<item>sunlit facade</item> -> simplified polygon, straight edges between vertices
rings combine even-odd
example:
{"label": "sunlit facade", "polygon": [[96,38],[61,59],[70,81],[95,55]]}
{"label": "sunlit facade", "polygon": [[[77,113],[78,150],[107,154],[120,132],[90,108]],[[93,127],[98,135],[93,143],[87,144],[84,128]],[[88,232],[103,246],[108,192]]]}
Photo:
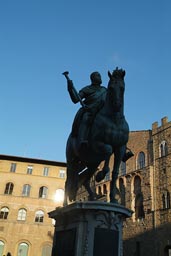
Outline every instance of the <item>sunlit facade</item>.
{"label": "sunlit facade", "polygon": [[49,217],[47,213],[62,205],[64,190],[64,186],[66,175],[66,163],[52,161],[4,155],[0,155],[0,256],[6,255],[9,251],[12,256],[51,256],[51,252],[53,239],[54,225]]}

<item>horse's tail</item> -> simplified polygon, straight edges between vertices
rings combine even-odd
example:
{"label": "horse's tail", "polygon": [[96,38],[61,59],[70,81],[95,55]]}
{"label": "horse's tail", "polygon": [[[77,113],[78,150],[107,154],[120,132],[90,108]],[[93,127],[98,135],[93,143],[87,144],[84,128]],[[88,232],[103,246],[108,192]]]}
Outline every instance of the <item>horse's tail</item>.
{"label": "horse's tail", "polygon": [[80,171],[82,171],[85,167],[85,166],[76,156],[74,160],[73,158],[72,161],[68,161],[67,164],[67,177],[65,187],[65,191],[66,191],[70,201],[75,201],[76,199],[77,192],[81,184],[80,185],[79,179],[79,175]]}
{"label": "horse's tail", "polygon": [[77,171],[74,167],[74,170],[70,165],[67,169],[67,178],[68,186],[67,190],[68,196],[70,201],[75,201],[77,192],[78,190],[78,176]]}

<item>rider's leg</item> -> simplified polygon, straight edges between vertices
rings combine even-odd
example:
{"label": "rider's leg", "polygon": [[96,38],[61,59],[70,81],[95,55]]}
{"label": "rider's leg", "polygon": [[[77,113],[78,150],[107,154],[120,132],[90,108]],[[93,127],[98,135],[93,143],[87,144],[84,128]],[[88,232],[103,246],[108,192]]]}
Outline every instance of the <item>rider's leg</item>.
{"label": "rider's leg", "polygon": [[90,124],[89,123],[90,115],[87,111],[86,113],[84,113],[82,120],[80,124],[79,131],[79,139],[80,145],[87,145],[88,143],[88,137],[90,126],[89,128]]}
{"label": "rider's leg", "polygon": [[84,113],[84,109],[82,108],[80,108],[75,117],[72,125],[72,132],[71,130],[72,137],[76,137],[78,136],[78,132],[79,128],[82,118],[82,117]]}

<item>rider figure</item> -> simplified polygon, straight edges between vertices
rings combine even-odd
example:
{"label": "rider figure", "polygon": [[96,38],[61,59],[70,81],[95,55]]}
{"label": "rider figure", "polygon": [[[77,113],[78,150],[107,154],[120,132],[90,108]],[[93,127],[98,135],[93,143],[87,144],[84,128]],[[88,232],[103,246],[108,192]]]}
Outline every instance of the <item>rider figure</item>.
{"label": "rider figure", "polygon": [[[68,89],[71,99],[75,105],[79,100],[82,105],[82,106],[77,113],[74,120],[72,128],[72,133],[71,133],[73,137],[78,137],[78,139],[80,147],[85,146],[87,147],[88,143],[88,137],[92,122],[97,112],[103,107],[107,90],[108,89],[102,86],[101,87],[102,81],[101,76],[99,72],[95,72],[91,73],[90,77],[91,83],[90,85],[84,87],[79,91],[78,95],[76,95],[73,84],[72,80],[68,79],[67,80],[68,85]],[[126,147],[126,151],[122,161],[125,162],[131,157],[134,155],[130,149]],[[116,76],[120,71],[117,69],[114,71]]]}
{"label": "rider figure", "polygon": [[[72,129],[72,135],[74,136],[78,136],[78,141],[80,142],[80,146],[89,144],[88,143],[88,134],[93,120],[95,115],[102,106],[103,106],[107,89],[105,87],[101,86],[102,81],[100,73],[96,71],[97,72],[93,72],[90,76],[91,84],[81,89],[78,94],[79,98],[83,99],[83,103],[84,105],[78,112],[75,118]],[[74,103],[76,103],[79,101],[78,97],[74,97],[74,95],[72,91],[73,84],[71,80],[68,80],[68,90],[70,94],[71,98]],[[76,131],[79,129],[79,132]],[[79,122],[79,127],[78,125]]]}

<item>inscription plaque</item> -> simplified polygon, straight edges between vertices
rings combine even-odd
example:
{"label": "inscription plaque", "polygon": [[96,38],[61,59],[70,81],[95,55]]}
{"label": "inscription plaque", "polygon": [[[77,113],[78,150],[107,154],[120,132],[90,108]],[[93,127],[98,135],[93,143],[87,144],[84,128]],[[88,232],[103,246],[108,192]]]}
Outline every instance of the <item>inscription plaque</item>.
{"label": "inscription plaque", "polygon": [[75,250],[76,232],[76,228],[74,229],[59,231],[56,232],[56,245],[55,256],[75,256]]}
{"label": "inscription plaque", "polygon": [[119,232],[115,230],[110,230],[102,228],[95,228],[94,243],[94,247],[93,256],[118,256],[118,248],[119,236]]}

